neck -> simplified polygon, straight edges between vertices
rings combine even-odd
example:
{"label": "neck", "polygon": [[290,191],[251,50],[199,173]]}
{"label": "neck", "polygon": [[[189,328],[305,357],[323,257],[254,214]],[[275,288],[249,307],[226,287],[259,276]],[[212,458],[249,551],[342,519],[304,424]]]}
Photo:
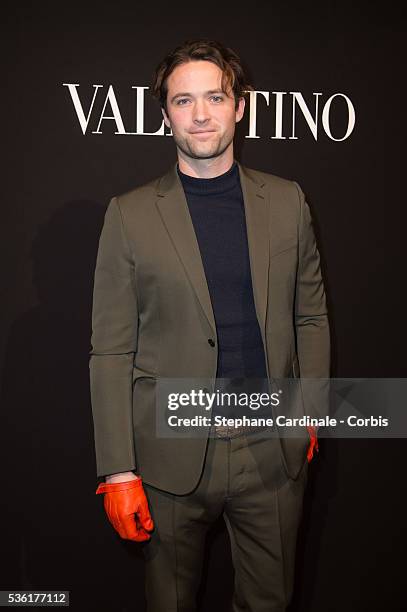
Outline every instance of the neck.
{"label": "neck", "polygon": [[197,178],[214,178],[228,171],[231,167],[234,161],[233,151],[233,147],[229,147],[222,155],[207,159],[196,159],[185,156],[182,151],[178,150],[178,163],[180,171],[185,174]]}

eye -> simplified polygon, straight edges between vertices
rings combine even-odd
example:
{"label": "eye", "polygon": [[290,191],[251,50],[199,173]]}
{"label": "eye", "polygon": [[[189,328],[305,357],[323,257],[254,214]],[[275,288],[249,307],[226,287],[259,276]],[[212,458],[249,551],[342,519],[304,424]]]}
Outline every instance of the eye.
{"label": "eye", "polygon": [[215,102],[221,101],[223,100],[223,96],[219,95],[214,95],[210,97],[213,99],[215,99]]}
{"label": "eye", "polygon": [[186,102],[189,100],[186,98],[181,98],[177,100],[176,103],[178,105],[184,105],[181,103]]}

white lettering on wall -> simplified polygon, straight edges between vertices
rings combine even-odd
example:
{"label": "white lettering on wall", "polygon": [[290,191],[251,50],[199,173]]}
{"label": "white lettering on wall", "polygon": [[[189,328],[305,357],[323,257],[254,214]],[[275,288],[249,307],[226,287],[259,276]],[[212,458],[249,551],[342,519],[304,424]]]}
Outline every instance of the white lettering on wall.
{"label": "white lettering on wall", "polygon": [[292,106],[292,134],[288,139],[298,139],[295,133],[296,101],[300,109],[315,140],[317,140],[318,132],[317,122],[318,120],[318,97],[322,95],[322,93],[313,93],[314,97],[316,95],[315,104],[314,118],[311,114],[308,107],[305,102],[303,95],[299,92],[290,92],[293,97]]}
{"label": "white lettering on wall", "polygon": [[82,105],[80,101],[78,93],[76,88],[79,87],[79,84],[71,84],[63,83],[63,87],[64,86],[68,87],[73,103],[83,134],[85,134],[88,126],[90,117],[94,104],[97,92],[99,88],[103,87],[103,85],[92,85],[95,89],[93,97],[88,114],[85,118],[85,116]]}
{"label": "white lettering on wall", "polygon": [[282,135],[283,123],[283,97],[288,92],[272,92],[276,99],[275,123],[275,135],[270,138],[275,139],[285,139],[286,137]]}
{"label": "white lettering on wall", "polygon": [[139,86],[132,86],[132,89],[136,89],[137,94],[136,111],[136,132],[130,134],[143,135],[164,135],[165,126],[163,118],[161,126],[157,131],[152,133],[144,132],[144,91],[149,87]]}
{"label": "white lettering on wall", "polygon": [[[355,110],[353,105],[350,99],[344,94],[336,93],[329,98],[325,104],[322,114],[322,122],[325,132],[329,138],[335,141],[342,141],[347,139],[352,132],[354,128],[356,119],[355,116]],[[348,124],[347,129],[345,135],[341,138],[334,138],[331,133],[329,119],[332,100],[338,96],[342,96],[345,100],[347,104],[348,112]]]}
{"label": "white lettering on wall", "polygon": [[261,138],[256,134],[257,120],[257,95],[260,94],[265,98],[267,105],[269,105],[269,92],[265,91],[249,91],[249,133],[245,138]]}
{"label": "white lettering on wall", "polygon": [[[324,133],[331,140],[338,142],[346,140],[354,130],[356,119],[355,109],[349,97],[342,93],[336,93],[330,96],[324,104],[321,117],[319,113],[320,106],[319,101],[323,96],[323,92],[313,92],[314,101],[313,108],[308,105],[302,93],[297,91],[290,91],[291,98],[287,97],[287,92],[281,91],[271,91],[275,105],[274,120],[274,135],[270,135],[270,125],[259,125],[257,112],[258,98],[263,98],[270,109],[270,92],[266,91],[254,90],[249,92],[248,101],[249,110],[248,133],[245,137],[250,139],[267,138],[281,140],[287,138],[284,134],[284,111],[286,106],[286,115],[291,109],[291,135],[287,137],[291,140],[298,139],[296,132],[296,122],[299,109],[314,140],[318,140],[321,124]],[[172,136],[171,130],[167,133],[163,119],[156,132],[144,132],[144,126],[146,113],[145,92],[150,87],[144,86],[130,86],[136,91],[135,118],[136,132],[126,131],[117,100],[113,85],[109,85],[101,111],[98,115],[94,110],[96,98],[100,97],[99,90],[104,88],[103,84],[93,85],[94,90],[92,100],[86,115],[78,93],[79,83],[62,83],[68,89],[79,124],[81,130],[84,136],[88,131],[91,121],[97,123],[97,128],[91,134],[102,134],[102,123],[107,120],[114,121],[116,128],[115,134],[122,135],[155,136]],[[331,130],[331,114],[335,112],[336,105],[331,103],[336,97],[341,97],[346,101],[347,115],[347,124],[344,135],[340,137],[333,137]],[[105,114],[108,103],[109,103],[112,115]],[[156,113],[152,106],[147,110]]]}
{"label": "white lettering on wall", "polygon": [[[97,130],[92,133],[97,134],[101,134],[100,128],[102,121],[107,119],[115,121],[117,129],[116,134],[124,134],[126,133],[120,112],[115,94],[112,85],[110,85],[108,91],[98,125]],[[112,116],[104,115],[107,103],[109,103],[113,114]]]}

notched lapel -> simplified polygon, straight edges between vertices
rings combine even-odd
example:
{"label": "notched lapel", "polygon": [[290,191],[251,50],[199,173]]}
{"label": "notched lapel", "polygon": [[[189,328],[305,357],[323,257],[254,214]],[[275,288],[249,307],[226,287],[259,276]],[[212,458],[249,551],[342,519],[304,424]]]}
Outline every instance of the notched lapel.
{"label": "notched lapel", "polygon": [[182,184],[177,173],[177,163],[166,173],[159,182],[157,193],[158,197],[156,203],[160,214],[182,264],[193,287],[215,336],[216,334],[216,326],[209,292],[199,247]]}
{"label": "notched lapel", "polygon": [[261,331],[264,339],[265,333],[268,293],[269,263],[269,217],[268,192],[265,187],[265,183],[238,162],[241,183],[245,208],[246,223],[253,290],[256,311]]}

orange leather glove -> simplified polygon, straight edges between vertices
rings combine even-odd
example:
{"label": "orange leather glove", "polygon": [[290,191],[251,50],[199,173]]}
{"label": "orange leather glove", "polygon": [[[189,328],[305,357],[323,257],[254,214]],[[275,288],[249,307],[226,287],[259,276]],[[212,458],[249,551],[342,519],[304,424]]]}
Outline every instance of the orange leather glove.
{"label": "orange leather glove", "polygon": [[104,502],[104,507],[110,522],[122,538],[140,542],[149,540],[151,536],[146,532],[154,529],[154,525],[149,511],[147,499],[142,484],[142,477],[136,479],[119,483],[100,483],[95,494],[105,493]]}
{"label": "orange leather glove", "polygon": [[316,430],[315,426],[308,425],[307,428],[310,438],[310,443],[308,448],[307,455],[308,462],[312,461],[314,449],[318,452],[319,452],[318,442]]}

